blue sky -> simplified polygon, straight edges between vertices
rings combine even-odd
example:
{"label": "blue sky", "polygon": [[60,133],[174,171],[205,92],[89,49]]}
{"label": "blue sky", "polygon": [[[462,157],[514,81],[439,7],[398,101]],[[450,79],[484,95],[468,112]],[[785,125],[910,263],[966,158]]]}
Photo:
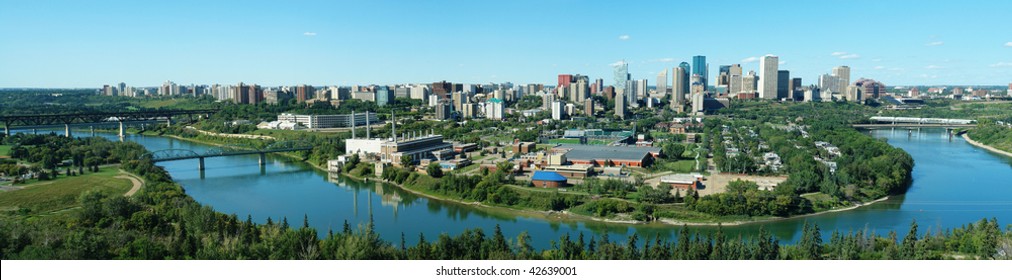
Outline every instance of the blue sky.
{"label": "blue sky", "polygon": [[810,83],[836,65],[852,66],[852,79],[870,77],[892,85],[980,84],[1001,85],[1012,82],[1012,1],[984,1],[968,4],[964,1],[577,1],[573,0],[519,1],[0,1],[0,87],[97,87],[122,81],[135,86],[152,86],[170,80],[183,84],[256,83],[267,85],[313,84],[318,85],[383,84],[439,81],[470,82],[554,83],[558,73],[579,73],[611,81],[611,63],[625,59],[634,79],[648,78],[652,86],[656,73],[698,54],[707,56],[712,77],[720,64],[741,63],[746,71],[758,68],[749,58],[769,54],[779,55],[783,68]]}

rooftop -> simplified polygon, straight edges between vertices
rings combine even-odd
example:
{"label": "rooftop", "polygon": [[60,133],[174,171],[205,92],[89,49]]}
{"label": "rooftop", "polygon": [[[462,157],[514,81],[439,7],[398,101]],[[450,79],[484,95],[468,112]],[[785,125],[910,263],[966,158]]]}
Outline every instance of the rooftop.
{"label": "rooftop", "polygon": [[550,181],[563,182],[567,181],[567,178],[558,173],[554,172],[546,171],[535,171],[531,178],[532,180],[541,181]]}
{"label": "rooftop", "polygon": [[566,157],[571,160],[586,160],[599,159],[604,160],[608,159],[617,160],[628,160],[632,161],[641,160],[649,153],[660,153],[661,148],[657,147],[614,146],[602,146],[580,145],[563,144],[555,148],[568,150]]}

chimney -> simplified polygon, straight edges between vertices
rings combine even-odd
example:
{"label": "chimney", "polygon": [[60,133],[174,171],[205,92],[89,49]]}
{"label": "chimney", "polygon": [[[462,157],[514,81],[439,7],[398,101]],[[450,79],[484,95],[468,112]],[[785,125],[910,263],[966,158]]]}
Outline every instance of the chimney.
{"label": "chimney", "polygon": [[354,139],[356,138],[355,133],[355,127],[357,126],[357,122],[356,115],[354,111],[352,111],[351,120],[351,125],[352,139]]}
{"label": "chimney", "polygon": [[396,120],[395,116],[394,111],[391,111],[391,120],[392,127],[391,136],[393,137],[393,141],[396,142],[397,141],[396,126]]}
{"label": "chimney", "polygon": [[371,134],[370,117],[370,113],[368,110],[366,113],[366,119],[367,135],[366,139],[371,139]]}

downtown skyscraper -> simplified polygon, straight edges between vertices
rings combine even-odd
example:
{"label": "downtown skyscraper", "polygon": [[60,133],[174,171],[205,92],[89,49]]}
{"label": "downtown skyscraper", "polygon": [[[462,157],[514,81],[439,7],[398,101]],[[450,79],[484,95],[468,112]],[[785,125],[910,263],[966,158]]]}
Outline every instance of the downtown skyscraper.
{"label": "downtown skyscraper", "polygon": [[778,67],[778,56],[766,55],[760,58],[759,75],[758,97],[762,99],[777,99],[778,80],[779,78]]}
{"label": "downtown skyscraper", "polygon": [[691,74],[700,76],[702,80],[704,91],[708,88],[708,66],[706,62],[706,57],[702,55],[697,55],[692,58],[693,63],[692,64]]}
{"label": "downtown skyscraper", "polygon": [[613,85],[615,89],[623,89],[626,87],[627,81],[631,80],[628,69],[628,64],[623,60],[613,65],[614,69],[614,83]]}

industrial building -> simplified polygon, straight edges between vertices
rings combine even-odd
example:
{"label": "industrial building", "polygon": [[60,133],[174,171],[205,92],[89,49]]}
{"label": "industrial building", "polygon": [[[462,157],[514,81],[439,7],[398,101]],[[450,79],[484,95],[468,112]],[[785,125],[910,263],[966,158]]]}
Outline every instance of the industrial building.
{"label": "industrial building", "polygon": [[564,144],[551,149],[556,153],[564,153],[567,160],[573,164],[587,164],[597,166],[621,166],[642,167],[649,166],[653,161],[653,159],[660,156],[661,151],[660,147],[611,146],[570,145]]}
{"label": "industrial building", "polygon": [[278,115],[278,121],[296,123],[308,129],[314,129],[333,128],[359,126],[369,123],[378,123],[379,120],[375,112],[368,112],[364,113],[359,113],[336,115],[311,115],[284,113]]}

